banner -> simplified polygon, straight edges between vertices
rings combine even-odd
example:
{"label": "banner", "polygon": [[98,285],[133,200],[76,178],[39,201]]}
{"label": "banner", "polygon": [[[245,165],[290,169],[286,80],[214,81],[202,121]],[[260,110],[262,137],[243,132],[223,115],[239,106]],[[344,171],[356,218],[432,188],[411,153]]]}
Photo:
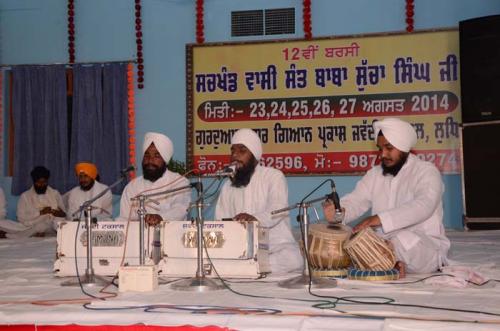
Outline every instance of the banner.
{"label": "banner", "polygon": [[458,30],[362,36],[323,39],[196,45],[187,45],[187,81],[188,99],[187,114],[188,144],[187,155],[188,167],[198,169],[202,172],[213,172],[229,162],[231,135],[240,128],[252,128],[260,135],[263,145],[262,164],[280,169],[287,174],[350,174],[364,172],[378,162],[372,123],[385,117],[398,117],[411,123],[417,131],[418,141],[414,151],[420,158],[433,162],[444,173],[456,173],[460,171],[459,149],[460,99]]}

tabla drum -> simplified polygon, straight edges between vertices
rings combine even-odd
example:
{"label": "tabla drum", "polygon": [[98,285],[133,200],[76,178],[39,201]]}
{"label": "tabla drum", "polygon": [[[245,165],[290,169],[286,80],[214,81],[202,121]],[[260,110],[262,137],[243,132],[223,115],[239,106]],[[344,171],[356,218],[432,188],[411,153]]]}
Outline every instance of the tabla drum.
{"label": "tabla drum", "polygon": [[376,235],[374,231],[370,228],[366,228],[355,234],[353,238],[345,243],[344,247],[356,268],[360,270],[381,271],[385,271],[394,268],[396,261],[395,255],[392,250],[383,239]]}
{"label": "tabla drum", "polygon": [[351,229],[344,225],[338,224],[334,225],[322,224],[310,224],[308,234],[308,244],[309,262],[313,268],[314,275],[318,276],[341,277],[347,275],[347,268],[351,263],[350,259],[343,246],[345,241],[351,236]]}

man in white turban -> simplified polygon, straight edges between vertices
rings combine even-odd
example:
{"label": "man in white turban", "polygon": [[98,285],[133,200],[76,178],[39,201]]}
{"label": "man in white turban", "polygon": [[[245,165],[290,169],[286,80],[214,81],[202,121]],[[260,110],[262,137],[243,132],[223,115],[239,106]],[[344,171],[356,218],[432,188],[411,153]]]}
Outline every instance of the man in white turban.
{"label": "man in white turban", "polygon": [[[125,188],[122,195],[120,205],[120,220],[128,220],[126,219],[138,220],[137,211],[139,207],[138,201],[131,201],[131,199],[142,193],[153,193],[165,191],[189,185],[189,181],[184,177],[176,173],[167,170],[167,165],[171,158],[174,151],[173,144],[169,138],[162,134],[151,132],[147,132],[144,138],[142,167],[143,176],[138,177],[131,181]],[[191,199],[191,191],[189,188],[168,194],[158,195],[147,201],[145,205],[146,211],[145,219],[148,224],[155,225],[159,223],[163,220],[176,221],[181,221],[186,219],[187,213]]]}
{"label": "man in white turban", "polygon": [[256,221],[261,229],[268,233],[268,242],[259,243],[259,246],[269,246],[269,261],[272,273],[280,274],[302,270],[303,261],[296,241],[292,235],[288,213],[283,213],[271,216],[272,211],[286,207],[288,203],[288,190],[286,180],[282,172],[276,169],[259,165],[259,161],[262,155],[262,145],[259,137],[252,129],[239,129],[232,138],[230,162],[237,167],[234,177],[224,183],[219,196],[215,212],[215,219],[229,218],[241,222]]}
{"label": "man in white turban", "polygon": [[339,218],[332,203],[324,206],[325,217],[332,222],[343,218],[346,223],[357,219],[371,208],[371,214],[352,229],[356,232],[368,227],[374,228],[376,232],[390,243],[398,261],[395,266],[400,272],[400,277],[404,277],[406,273],[433,273],[447,263],[446,258],[450,243],[445,234],[443,223],[443,215],[442,196],[444,188],[439,170],[432,163],[423,161],[409,151],[417,144],[417,136],[413,127],[408,123],[396,118],[386,118],[373,124],[381,164],[370,169],[357,184],[353,192],[343,197],[340,201],[343,213]]}

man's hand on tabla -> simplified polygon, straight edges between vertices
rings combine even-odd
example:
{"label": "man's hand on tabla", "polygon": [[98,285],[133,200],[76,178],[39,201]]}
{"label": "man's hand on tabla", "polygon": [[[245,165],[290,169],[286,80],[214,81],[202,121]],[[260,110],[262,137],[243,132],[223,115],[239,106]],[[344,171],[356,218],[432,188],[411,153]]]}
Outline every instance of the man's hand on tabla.
{"label": "man's hand on tabla", "polygon": [[371,227],[377,227],[381,226],[381,222],[379,217],[377,216],[379,215],[374,215],[364,219],[364,220],[353,228],[353,233],[359,232],[360,231],[366,228]]}

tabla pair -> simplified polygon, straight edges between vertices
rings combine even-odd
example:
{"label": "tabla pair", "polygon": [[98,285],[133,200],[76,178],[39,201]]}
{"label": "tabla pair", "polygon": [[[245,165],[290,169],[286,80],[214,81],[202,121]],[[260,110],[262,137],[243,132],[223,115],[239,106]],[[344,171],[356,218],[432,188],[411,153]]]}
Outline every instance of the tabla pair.
{"label": "tabla pair", "polygon": [[355,268],[364,271],[384,271],[393,269],[396,262],[394,253],[384,240],[376,235],[371,228],[366,228],[357,233],[351,238],[352,232],[350,228],[344,225],[312,224],[309,227],[308,244],[309,262],[314,269],[327,270],[335,270],[348,268],[353,263]]}

